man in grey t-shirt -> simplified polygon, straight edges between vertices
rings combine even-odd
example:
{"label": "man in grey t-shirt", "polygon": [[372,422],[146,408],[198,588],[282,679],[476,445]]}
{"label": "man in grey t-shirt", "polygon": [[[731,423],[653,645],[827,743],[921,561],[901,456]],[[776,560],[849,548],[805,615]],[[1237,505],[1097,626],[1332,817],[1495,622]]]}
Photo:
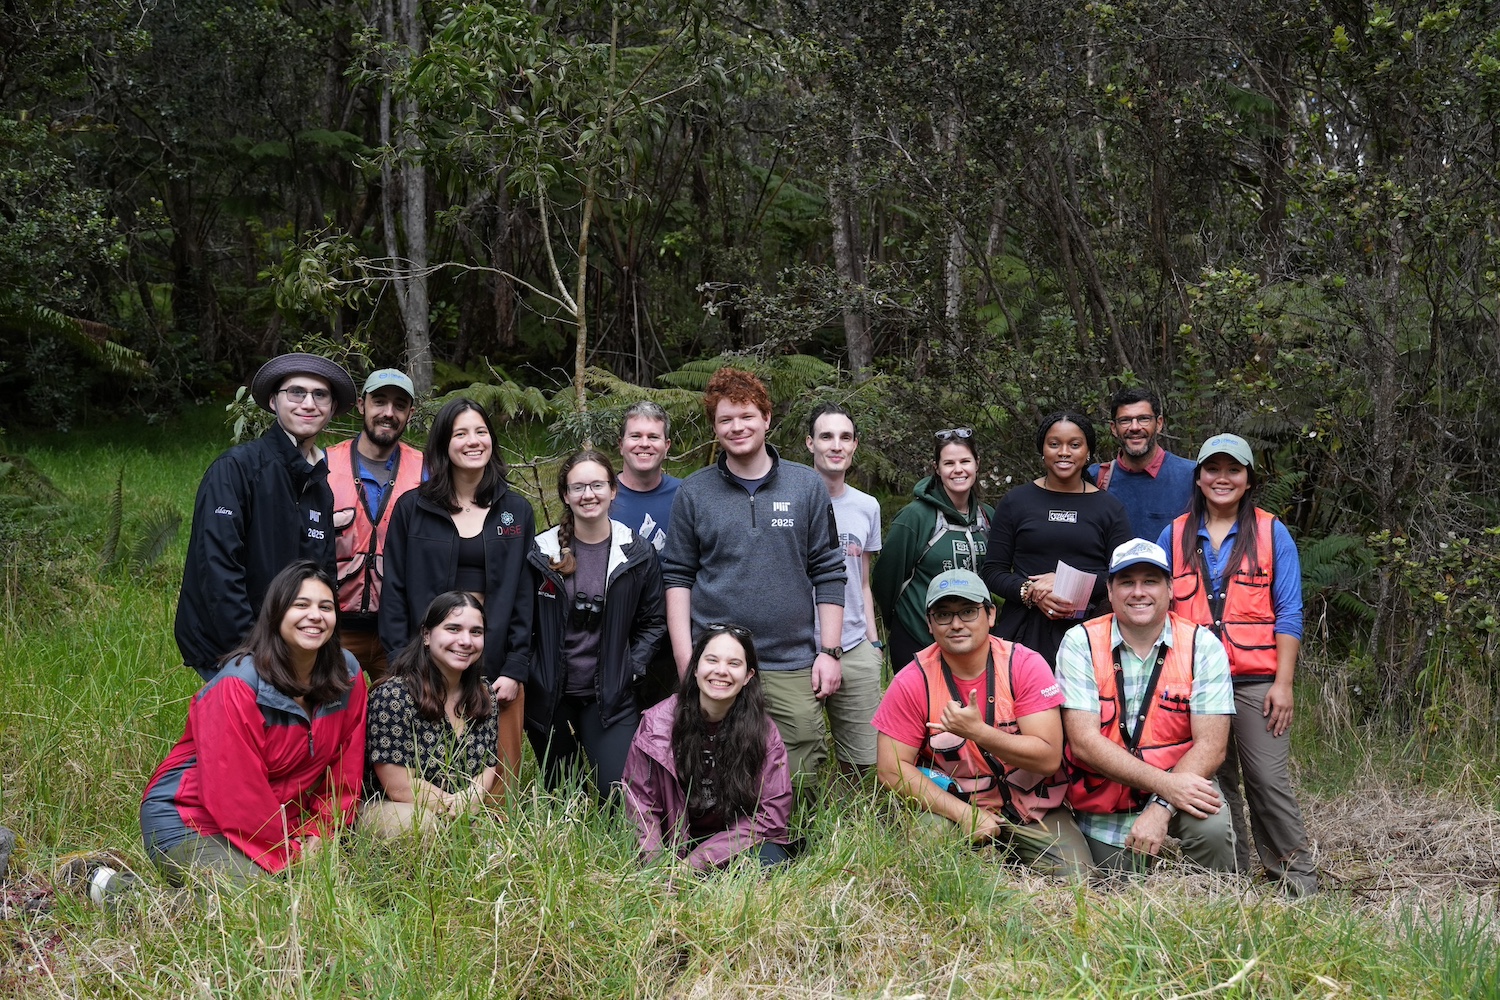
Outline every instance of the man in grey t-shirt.
{"label": "man in grey t-shirt", "polygon": [[871,556],[881,548],[881,510],[875,498],[847,484],[846,477],[859,442],[852,415],[844,408],[832,403],[819,405],[809,417],[806,443],[815,470],[821,475],[830,494],[847,576],[841,644],[842,686],[826,702],[839,768],[846,773],[859,773],[876,763],[876,733],[870,723],[882,696],[883,649],[875,618],[875,607],[870,589]]}

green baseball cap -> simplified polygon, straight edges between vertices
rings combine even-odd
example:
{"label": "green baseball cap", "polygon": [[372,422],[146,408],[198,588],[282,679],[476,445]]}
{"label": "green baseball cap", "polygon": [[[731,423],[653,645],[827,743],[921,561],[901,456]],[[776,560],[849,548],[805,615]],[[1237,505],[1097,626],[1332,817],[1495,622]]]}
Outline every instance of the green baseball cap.
{"label": "green baseball cap", "polygon": [[976,573],[969,570],[956,569],[944,572],[933,578],[928,587],[925,607],[929,609],[936,603],[944,598],[955,597],[970,600],[977,603],[992,603],[992,598],[987,586]]}
{"label": "green baseball cap", "polygon": [[1247,468],[1254,469],[1254,456],[1250,445],[1245,439],[1237,435],[1225,433],[1216,435],[1206,440],[1200,449],[1196,464],[1201,465],[1210,457],[1216,454],[1225,454]]}
{"label": "green baseball cap", "polygon": [[364,382],[361,395],[367,395],[381,388],[390,387],[398,388],[406,393],[411,399],[415,400],[415,392],[413,382],[406,374],[396,369],[387,368],[374,371]]}

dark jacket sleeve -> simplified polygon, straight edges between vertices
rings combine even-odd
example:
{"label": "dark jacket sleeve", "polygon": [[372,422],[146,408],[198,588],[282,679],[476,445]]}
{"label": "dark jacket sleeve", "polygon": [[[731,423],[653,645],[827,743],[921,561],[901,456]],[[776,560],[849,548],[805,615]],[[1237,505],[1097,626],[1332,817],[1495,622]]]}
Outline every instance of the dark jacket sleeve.
{"label": "dark jacket sleeve", "polygon": [[408,608],[406,572],[411,518],[415,511],[416,491],[414,490],[397,499],[386,534],[384,553],[384,571],[378,620],[378,632],[388,656],[393,659],[407,643],[411,624]]}
{"label": "dark jacket sleeve", "polygon": [[872,594],[888,627],[897,621],[896,607],[903,586],[910,577],[920,556],[924,539],[918,538],[918,525],[921,513],[916,501],[902,509],[891,524],[871,573],[871,586]]}
{"label": "dark jacket sleeve", "polygon": [[[216,638],[225,653],[247,635],[256,617],[256,609],[251,606],[247,583],[247,527],[255,512],[249,508],[254,485],[247,480],[245,467],[234,458],[227,458],[211,464],[200,486],[195,504],[194,526],[198,541],[194,579],[212,599],[206,602],[210,618],[205,631]],[[227,515],[215,513],[220,509],[233,512]]]}
{"label": "dark jacket sleeve", "polygon": [[1020,590],[1022,585],[1028,578],[1025,574],[1013,571],[1018,514],[1012,491],[1001,498],[996,507],[987,544],[986,556],[979,574],[992,593],[1007,601],[1019,602],[1021,598]]}
{"label": "dark jacket sleeve", "polygon": [[644,677],[666,635],[664,591],[659,565],[653,549],[637,537],[636,543],[646,548],[646,556],[633,571],[639,575],[639,593],[629,652],[629,663],[634,677]]}
{"label": "dark jacket sleeve", "polygon": [[529,677],[531,657],[533,623],[535,619],[535,594],[534,577],[526,557],[533,547],[536,533],[534,513],[528,501],[512,493],[516,500],[517,513],[524,531],[518,551],[522,553],[516,597],[512,607],[508,631],[507,655],[499,676],[511,678],[524,686]]}

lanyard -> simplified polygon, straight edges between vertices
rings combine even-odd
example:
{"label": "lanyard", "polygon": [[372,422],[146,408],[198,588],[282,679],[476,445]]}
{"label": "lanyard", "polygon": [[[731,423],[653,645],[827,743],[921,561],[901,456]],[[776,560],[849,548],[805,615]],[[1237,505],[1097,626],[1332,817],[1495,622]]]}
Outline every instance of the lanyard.
{"label": "lanyard", "polygon": [[[1002,812],[1008,821],[1018,824],[1022,823],[1013,803],[1011,790],[1005,766],[980,744],[970,740],[991,772],[1000,791],[1003,802]],[[986,699],[984,709],[984,719],[987,726],[994,728],[996,673],[992,646],[987,657],[985,672]],[[953,701],[963,704],[955,679],[950,667],[940,652],[940,662],[945,682]],[[1013,664],[1015,645],[1011,644],[1011,659]]]}
{"label": "lanyard", "polygon": [[1125,711],[1125,692],[1121,653],[1123,642],[1113,648],[1113,663],[1116,687],[1116,696],[1119,704],[1118,723],[1122,739],[1127,749],[1134,752],[1138,746],[1144,727],[1144,723],[1154,698],[1168,649],[1164,642],[1158,642],[1158,652],[1136,716],[1133,735],[1127,727]]}
{"label": "lanyard", "polygon": [[1198,544],[1198,551],[1202,566],[1204,578],[1202,585],[1206,589],[1211,618],[1210,628],[1218,638],[1223,639],[1223,619],[1227,593],[1228,579],[1233,570],[1226,566],[1222,589],[1216,589],[1213,585],[1212,577],[1204,544],[1200,537]]}

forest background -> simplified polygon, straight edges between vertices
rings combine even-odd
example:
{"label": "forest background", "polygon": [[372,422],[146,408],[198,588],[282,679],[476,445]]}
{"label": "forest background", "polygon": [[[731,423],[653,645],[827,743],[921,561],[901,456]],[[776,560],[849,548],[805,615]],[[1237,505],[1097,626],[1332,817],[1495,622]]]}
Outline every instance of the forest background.
{"label": "forest background", "polygon": [[586,439],[609,443],[622,406],[650,396],[674,413],[674,469],[701,465],[711,441],[694,392],[726,357],[764,374],[778,406],[777,445],[800,455],[799,418],[823,398],[849,404],[863,431],[857,477],[893,510],[929,461],[932,428],[975,425],[991,497],[1037,472],[1032,432],[1039,415],[1068,405],[1103,418],[1113,389],[1143,383],[1167,399],[1169,447],[1186,454],[1219,429],[1244,433],[1265,457],[1264,503],[1289,521],[1302,549],[1310,636],[1299,683],[1298,776],[1336,901],[1290,910],[1196,876],[1121,895],[1046,888],[980,860],[907,851],[883,796],[851,792],[807,822],[814,850],[793,873],[766,887],[749,875],[685,886],[636,869],[629,830],[568,800],[537,801],[489,826],[393,859],[364,845],[289,885],[187,922],[88,914],[0,922],[0,993],[76,995],[764,995],[1068,993],[1072,995],[1492,995],[1500,983],[1494,924],[1500,565],[1500,128],[1500,3],[1014,2],[453,3],[412,0],[15,0],[0,12],[0,621],[0,817],[33,841],[21,862],[36,866],[72,847],[131,844],[137,786],[179,730],[192,679],[175,667],[168,629],[191,490],[209,459],[256,421],[237,388],[266,356],[300,347],[330,353],[358,372],[395,363],[411,369],[428,402],[463,391],[500,412],[517,482],[541,503],[554,457]]}

